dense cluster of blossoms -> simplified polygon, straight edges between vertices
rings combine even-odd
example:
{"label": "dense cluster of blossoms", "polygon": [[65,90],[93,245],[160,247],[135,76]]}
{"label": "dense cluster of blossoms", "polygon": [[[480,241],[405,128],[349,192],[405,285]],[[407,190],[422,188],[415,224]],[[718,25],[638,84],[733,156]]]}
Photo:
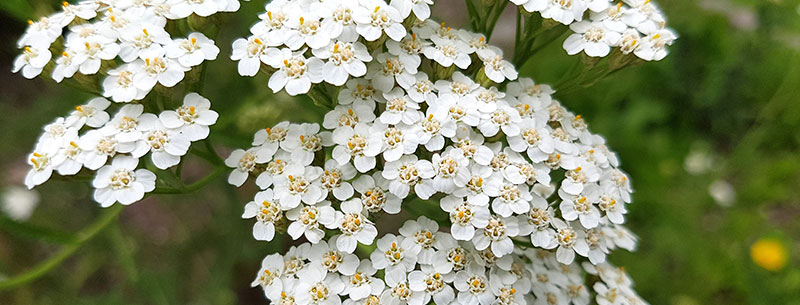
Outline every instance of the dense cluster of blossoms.
{"label": "dense cluster of blossoms", "polygon": [[[262,286],[266,297],[278,304],[482,304],[590,304],[643,304],[623,270],[606,263],[606,256],[618,248],[634,250],[637,238],[623,226],[632,191],[628,178],[601,136],[591,133],[582,117],[571,113],[552,97],[553,88],[519,77],[514,67],[483,34],[448,27],[429,19],[431,0],[271,0],[248,37],[233,41],[231,56],[243,76],[269,73],[268,88],[291,95],[308,94],[317,104],[331,107],[321,124],[282,122],[255,132],[251,148],[234,150],[224,163],[232,169],[227,182],[239,187],[251,178],[260,189],[244,207],[243,218],[256,220],[251,233],[256,240],[272,241],[280,231],[301,243],[284,253],[267,255],[252,286]],[[55,170],[59,175],[75,175],[82,171],[96,171],[94,199],[104,207],[138,201],[157,187],[155,172],[177,166],[193,142],[205,139],[218,116],[206,98],[189,92],[180,107],[155,114],[144,111],[163,108],[141,100],[156,86],[172,87],[183,79],[185,71],[217,56],[220,50],[203,33],[190,33],[187,38],[173,39],[165,29],[168,20],[238,10],[238,0],[92,0],[63,5],[64,11],[33,23],[18,43],[24,50],[13,67],[31,79],[47,68],[56,40],[64,40],[62,56],[52,67],[52,77],[58,82],[77,73],[106,75],[103,95],[121,105],[98,97],[47,126],[28,160],[32,168],[24,181],[29,188],[47,181]],[[563,44],[568,53],[604,57],[616,46],[622,55],[649,60],[661,60],[675,36],[650,0],[627,0],[613,7],[607,0],[512,0],[523,9],[570,26],[574,33]],[[393,234],[379,233],[378,219],[393,219],[406,214],[416,215]],[[107,113],[110,107],[117,108],[113,117]]]}
{"label": "dense cluster of blossoms", "polygon": [[[253,285],[263,287],[266,297],[279,304],[426,304],[432,300],[437,304],[589,304],[592,293],[600,304],[643,304],[622,271],[605,263],[606,256],[616,248],[633,249],[637,240],[622,224],[631,195],[630,182],[602,137],[591,133],[581,116],[572,114],[551,97],[553,89],[518,76],[499,48],[487,44],[484,35],[450,28],[426,18],[428,9],[408,10],[428,6],[423,1],[358,1],[272,1],[251,30],[252,36],[234,41],[233,54],[241,74],[251,76],[263,69],[270,74],[269,88],[293,95],[304,94],[325,83],[342,87],[321,124],[282,122],[255,133],[251,148],[234,150],[225,163],[232,168],[228,183],[241,187],[250,177],[261,190],[245,206],[242,217],[255,219],[252,233],[256,240],[271,241],[284,229],[292,239],[307,241],[283,254],[267,255]],[[378,233],[378,219],[404,211],[423,216],[405,222],[397,235]],[[593,284],[584,282],[586,272],[601,278]]]}
{"label": "dense cluster of blossoms", "polygon": [[116,102],[129,102],[142,99],[158,84],[167,87],[173,87],[183,79],[187,71],[207,60],[215,60],[220,50],[214,42],[200,32],[190,33],[186,38],[172,38],[166,29],[168,20],[184,19],[193,14],[204,17],[220,12],[233,12],[239,9],[239,0],[143,0],[139,1],[117,0],[84,0],[74,4],[63,2],[62,11],[36,21],[30,20],[28,29],[18,42],[18,46],[24,51],[15,60],[12,72],[21,71],[24,77],[33,78],[42,73],[53,57],[51,50],[60,53],[53,66],[48,67],[54,80],[60,82],[79,73],[83,75],[105,74],[102,84],[104,96]]}
{"label": "dense cluster of blossoms", "polygon": [[[573,33],[563,43],[564,49],[571,55],[584,51],[587,56],[602,57],[609,55],[611,48],[618,48],[624,54],[634,53],[638,58],[648,61],[657,61],[662,59],[666,56],[668,51],[666,47],[672,44],[677,37],[673,30],[666,26],[666,20],[659,8],[649,0],[620,0],[616,5],[612,5],[610,0],[509,0],[528,12],[538,12],[544,18],[569,26]],[[588,11],[588,19],[583,18]]]}
{"label": "dense cluster of blossoms", "polygon": [[28,159],[31,168],[25,178],[26,187],[32,188],[47,181],[54,172],[63,176],[77,175],[82,169],[97,171],[92,184],[95,189],[94,198],[103,207],[111,206],[116,202],[127,205],[142,199],[146,193],[154,190],[156,177],[152,171],[144,168],[137,169],[141,158],[149,154],[151,163],[155,168],[164,170],[180,164],[181,158],[188,152],[191,142],[205,139],[209,133],[209,126],[216,122],[218,114],[210,109],[210,101],[195,93],[189,93],[185,97],[182,105],[176,109],[163,111],[159,115],[144,112],[144,106],[140,104],[126,104],[118,108],[113,118],[106,112],[112,103],[103,98],[94,98],[84,105],[78,106],[66,117],[60,117],[45,127]]}

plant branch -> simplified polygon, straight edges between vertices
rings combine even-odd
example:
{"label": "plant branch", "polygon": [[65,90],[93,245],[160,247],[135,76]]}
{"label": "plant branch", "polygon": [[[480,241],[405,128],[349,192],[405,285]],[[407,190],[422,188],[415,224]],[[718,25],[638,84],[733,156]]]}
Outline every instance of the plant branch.
{"label": "plant branch", "polygon": [[63,247],[57,254],[38,264],[31,269],[23,273],[2,281],[0,281],[0,291],[11,289],[31,282],[41,277],[58,266],[94,237],[115,220],[116,220],[123,208],[122,204],[117,204],[105,210],[99,218],[76,234],[77,237],[75,242]]}

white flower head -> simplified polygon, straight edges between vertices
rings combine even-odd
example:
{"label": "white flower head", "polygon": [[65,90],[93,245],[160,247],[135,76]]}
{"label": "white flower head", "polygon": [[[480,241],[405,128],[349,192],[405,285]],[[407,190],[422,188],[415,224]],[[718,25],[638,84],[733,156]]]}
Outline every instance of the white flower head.
{"label": "white flower head", "polygon": [[216,112],[210,109],[210,101],[196,93],[192,92],[184,96],[183,105],[174,110],[163,111],[159,116],[160,121],[168,128],[177,129],[191,141],[197,141],[207,138],[209,133],[209,126],[215,124],[219,116]]}
{"label": "white flower head", "polygon": [[296,53],[287,48],[281,49],[267,49],[266,63],[272,67],[279,70],[271,75],[268,85],[273,92],[277,92],[285,88],[287,93],[292,96],[307,93],[310,89],[312,84],[320,83],[323,79],[324,64],[321,59],[315,57],[307,58],[303,55],[304,49]]}
{"label": "white flower head", "polygon": [[186,67],[193,67],[199,65],[204,61],[215,60],[220,52],[219,48],[214,43],[214,41],[205,36],[203,33],[195,32],[189,34],[187,38],[174,40],[165,46],[165,53],[168,58],[176,59],[182,65]]}
{"label": "white flower head", "polygon": [[353,13],[352,17],[357,25],[356,30],[366,41],[376,41],[385,32],[388,37],[396,41],[400,41],[407,33],[405,27],[402,26],[403,17],[397,9],[380,0],[359,0],[361,6],[357,7]]}
{"label": "white flower head", "polygon": [[124,205],[129,205],[144,198],[145,193],[153,191],[155,187],[156,176],[151,172],[145,169],[136,169],[138,163],[138,159],[128,156],[117,156],[110,164],[99,169],[95,178],[91,184],[96,188],[94,195],[94,199],[103,207],[111,207],[116,201]]}

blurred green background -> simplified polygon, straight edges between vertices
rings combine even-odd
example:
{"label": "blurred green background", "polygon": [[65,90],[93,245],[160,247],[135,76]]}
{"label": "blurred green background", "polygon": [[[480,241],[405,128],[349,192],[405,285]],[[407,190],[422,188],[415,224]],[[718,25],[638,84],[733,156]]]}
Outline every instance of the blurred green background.
{"label": "blurred green background", "polygon": [[[619,72],[580,92],[555,96],[572,111],[584,115],[593,131],[604,135],[633,179],[635,203],[629,206],[628,227],[640,237],[639,249],[632,253],[617,251],[610,260],[626,269],[635,281],[638,292],[653,304],[800,304],[800,123],[800,2],[784,0],[660,0],[660,5],[680,37],[664,61],[645,64]],[[255,191],[252,187],[235,190],[220,179],[198,193],[179,196],[154,196],[125,209],[118,221],[45,276],[23,287],[0,292],[0,304],[267,304],[259,290],[248,287],[264,255],[283,249],[279,241],[269,245],[251,239],[251,221],[239,219],[243,205]],[[45,124],[91,97],[42,78],[31,81],[10,73],[12,59],[18,54],[15,43],[30,19],[52,12],[61,2],[53,0],[4,0],[0,2],[0,71],[0,178],[0,193],[9,194],[21,186],[27,167],[24,159]],[[211,137],[221,147],[246,147],[254,130],[284,119],[318,121],[322,112],[307,102],[269,93],[265,78],[212,77],[218,75],[236,75],[234,63],[228,59],[231,40],[244,34],[263,9],[263,1],[243,2],[242,11],[229,17],[216,41],[223,51],[213,64],[203,92],[222,117]],[[0,277],[16,276],[54,254],[66,233],[80,230],[103,212],[92,200],[88,184],[53,180],[36,189],[41,201],[28,221],[14,221],[4,214],[0,218]],[[566,55],[557,42],[536,55],[520,72],[540,82],[555,83],[578,58]],[[750,247],[759,240],[777,243],[765,256],[787,254],[787,261],[768,270],[754,263]],[[464,2],[440,0],[434,15],[457,26],[466,24]],[[502,46],[513,40],[513,10],[509,7],[492,40]],[[190,158],[185,168],[188,181],[209,171],[204,163]]]}

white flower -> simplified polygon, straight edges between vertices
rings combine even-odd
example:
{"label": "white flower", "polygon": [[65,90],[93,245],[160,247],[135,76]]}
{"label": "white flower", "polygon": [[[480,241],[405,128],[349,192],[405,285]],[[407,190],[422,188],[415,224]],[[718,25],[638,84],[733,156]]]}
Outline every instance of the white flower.
{"label": "white flower", "polygon": [[526,151],[528,157],[534,162],[541,162],[547,159],[548,155],[553,153],[555,149],[555,144],[547,129],[545,128],[546,122],[529,119],[523,119],[519,124],[521,131],[517,136],[507,138],[509,145],[514,151],[521,152]]}
{"label": "white flower", "polygon": [[588,229],[593,228],[598,226],[601,216],[598,209],[594,205],[599,199],[595,196],[590,195],[586,196],[580,195],[574,196],[563,194],[565,198],[562,202],[559,207],[562,213],[563,218],[568,221],[580,220],[581,226]]}
{"label": "white flower", "polygon": [[357,123],[354,128],[347,126],[337,128],[333,134],[333,141],[338,145],[333,149],[332,156],[340,165],[347,164],[352,159],[356,169],[360,172],[364,173],[374,168],[376,163],[374,156],[368,156],[364,154],[368,149],[370,133],[370,126],[364,123]]}
{"label": "white flower", "polygon": [[120,46],[108,38],[103,37],[101,38],[96,38],[77,41],[72,45],[67,45],[68,49],[76,50],[77,56],[81,57],[79,71],[85,75],[89,75],[97,73],[100,69],[102,60],[111,60],[115,58],[120,51]]}
{"label": "white flower", "polygon": [[31,79],[39,75],[42,71],[44,67],[51,59],[52,55],[47,48],[41,48],[26,46],[22,54],[21,54],[15,59],[12,70],[12,73],[16,73],[22,70],[22,75],[26,78]]}
{"label": "white flower", "polygon": [[489,286],[489,281],[482,271],[480,273],[472,271],[462,270],[455,274],[454,285],[458,291],[457,299],[460,304],[474,304],[489,305],[496,299]]}
{"label": "white flower", "polygon": [[383,92],[387,92],[393,89],[395,85],[395,82],[404,88],[408,88],[416,81],[414,76],[417,72],[416,67],[406,65],[399,58],[387,53],[379,53],[368,67],[368,71],[366,75],[367,79],[372,81],[372,85],[377,89]]}
{"label": "white flower", "polygon": [[58,173],[63,176],[76,174],[83,167],[84,159],[84,155],[82,150],[76,142],[80,140],[76,137],[72,140],[63,144],[59,149],[58,154],[55,158],[55,163],[60,163],[56,168]]}
{"label": "white flower", "polygon": [[323,79],[324,64],[321,59],[314,57],[306,59],[303,54],[304,50],[293,53],[289,48],[284,48],[280,50],[276,49],[267,49],[267,64],[278,70],[271,75],[268,85],[275,93],[285,88],[288,94],[293,96],[306,93],[309,91],[312,83],[320,83]]}
{"label": "white flower", "polygon": [[416,194],[421,198],[428,198],[436,191],[431,180],[426,180],[435,176],[435,171],[430,161],[424,160],[418,160],[415,155],[406,155],[395,161],[387,162],[382,173],[383,177],[391,181],[389,188],[391,193],[402,199],[407,197],[410,190],[413,187]]}
{"label": "white flower", "polygon": [[[265,171],[260,174],[256,180],[256,184],[263,190],[274,184],[272,183],[285,172],[286,167],[293,163],[291,160],[291,154],[279,148],[274,154],[271,161],[267,161]],[[269,155],[270,150],[262,146],[257,150],[264,151],[261,153]]]}
{"label": "white flower", "polygon": [[325,163],[324,171],[320,177],[320,182],[323,187],[326,194],[329,190],[337,200],[346,200],[353,196],[354,190],[352,185],[346,180],[350,180],[356,175],[356,171],[354,167],[348,163],[339,166],[338,161],[330,159]]}
{"label": "white flower", "polygon": [[358,243],[365,245],[371,245],[377,235],[377,230],[375,226],[363,213],[363,206],[360,199],[357,198],[346,201],[341,204],[341,212],[337,211],[334,226],[338,227],[342,233],[336,241],[336,245],[339,250],[349,253],[353,253]]}
{"label": "white flower", "polygon": [[460,40],[438,39],[434,36],[433,38],[434,44],[433,46],[427,46],[423,48],[423,54],[428,58],[434,61],[444,67],[449,67],[454,64],[461,69],[465,69],[470,66],[471,60],[469,56],[470,48],[467,44]]}
{"label": "white flower", "polygon": [[495,216],[491,216],[487,225],[476,233],[472,240],[477,250],[483,250],[490,247],[495,256],[500,257],[512,253],[514,249],[514,245],[510,238],[518,235],[519,231],[518,224],[516,218],[503,218]]}
{"label": "white flower", "polygon": [[552,208],[548,207],[547,202],[539,197],[534,196],[534,200],[531,203],[531,210],[527,213],[524,221],[520,221],[520,235],[530,235],[531,242],[534,246],[546,249],[550,249],[554,248],[558,245],[555,238],[556,232],[550,226],[551,220],[554,216]]}
{"label": "white flower", "polygon": [[447,119],[446,114],[441,111],[436,111],[431,107],[427,110],[428,112],[427,117],[419,121],[417,131],[417,138],[420,145],[424,145],[428,151],[434,151],[441,150],[445,143],[444,135],[453,136],[456,132],[456,124],[443,124]]}
{"label": "white flower", "polygon": [[243,76],[255,76],[259,71],[262,62],[267,63],[270,57],[267,54],[268,48],[259,37],[253,36],[247,39],[241,38],[233,41],[231,59],[238,62],[238,73]]}
{"label": "white flower", "polygon": [[85,168],[92,170],[96,170],[105,164],[108,159],[113,157],[118,153],[128,153],[133,151],[136,147],[135,142],[120,142],[113,136],[106,136],[99,130],[92,130],[81,136],[78,143],[79,147],[82,151],[82,156]]}
{"label": "white flower", "polygon": [[216,0],[202,0],[198,1],[194,0],[171,0],[169,3],[171,8],[170,13],[175,17],[172,19],[183,19],[194,13],[195,14],[202,17],[206,17],[226,9],[226,6],[220,7]]}
{"label": "white flower", "polygon": [[320,167],[304,166],[293,164],[286,167],[282,175],[276,178],[275,182],[275,196],[280,199],[281,204],[288,209],[295,208],[302,202],[308,204],[313,205],[325,199],[325,195],[320,184],[313,182],[321,176],[323,171]]}
{"label": "white flower", "polygon": [[218,47],[214,43],[214,41],[208,38],[204,34],[197,32],[195,32],[188,35],[188,38],[184,39],[178,39],[174,40],[170,43],[166,44],[165,49],[165,53],[168,58],[176,59],[182,65],[186,67],[193,67],[199,65],[204,61],[216,59],[220,51]]}
{"label": "white flower", "polygon": [[640,47],[635,50],[634,54],[641,59],[649,61],[658,61],[663,59],[668,53],[666,46],[671,45],[678,36],[669,29],[662,29],[642,38]]}
{"label": "white flower", "polygon": [[508,94],[512,96],[517,97],[522,104],[530,104],[530,106],[534,111],[541,107],[549,106],[552,100],[551,95],[555,92],[549,85],[535,84],[533,80],[529,78],[522,78],[517,81],[509,83],[507,87]]}
{"label": "white flower", "polygon": [[574,259],[575,254],[574,247],[578,238],[577,232],[565,222],[556,218],[551,221],[557,231],[556,236],[556,240],[558,243],[558,247],[556,251],[556,256],[559,263],[566,264],[570,264]]}
{"label": "white flower", "polygon": [[478,128],[484,136],[490,137],[496,135],[501,129],[506,136],[511,137],[519,135],[520,131],[519,123],[521,119],[519,115],[519,112],[512,108],[505,102],[498,102],[497,108],[494,112],[481,115],[481,120]]}
{"label": "white flower", "polygon": [[[342,275],[349,276],[355,275],[359,266],[359,260],[356,255],[349,253],[343,253],[335,248],[336,241],[336,237],[330,239],[330,242],[322,241],[316,244],[312,245],[309,255],[310,265],[308,269],[309,270],[313,268],[321,269],[331,273],[338,273]],[[373,273],[367,275],[370,276],[374,274],[374,270]]]}
{"label": "white flower", "polygon": [[48,149],[32,152],[28,159],[28,164],[32,166],[26,175],[24,182],[28,189],[30,189],[47,181],[51,176],[54,170],[61,163],[55,163],[58,161],[57,154],[57,146],[55,149],[44,147]]}
{"label": "white flower", "polygon": [[372,108],[363,103],[359,103],[355,105],[341,105],[337,106],[331,111],[325,114],[322,125],[325,129],[333,129],[334,138],[338,132],[342,132],[347,127],[355,128],[360,122],[371,122],[375,120],[374,108]]}
{"label": "white flower", "polygon": [[380,172],[376,172],[372,176],[368,175],[361,175],[352,183],[354,188],[360,195],[361,200],[365,210],[370,213],[375,213],[383,211],[389,214],[396,214],[400,212],[402,200],[392,193],[388,192],[390,182],[382,177]]}
{"label": "white flower", "polygon": [[79,63],[74,61],[80,58],[75,51],[71,50],[66,50],[62,52],[62,56],[57,59],[55,68],[53,69],[52,76],[53,80],[60,83],[64,78],[69,78],[73,76],[78,71],[79,67]]}
{"label": "white flower", "polygon": [[438,251],[435,253],[433,266],[436,271],[442,274],[446,274],[452,271],[457,272],[464,269],[468,266],[472,267],[473,266],[471,257],[465,248],[461,247],[453,237],[447,234],[442,234],[437,240],[435,247]]}
{"label": "white flower", "polygon": [[388,162],[396,161],[405,155],[411,154],[416,150],[418,143],[414,137],[415,131],[407,126],[402,125],[392,126],[391,127],[380,123],[375,123],[372,127],[367,147],[363,153],[367,156],[376,156],[383,153],[383,158]]}
{"label": "white flower", "polygon": [[323,146],[331,146],[333,143],[331,132],[326,131],[320,132],[320,126],[317,124],[304,123],[300,125],[290,125],[287,133],[286,140],[280,143],[280,147],[285,150],[291,153],[293,162],[303,165],[311,164],[314,158],[315,153],[323,148]]}
{"label": "white flower", "polygon": [[375,41],[385,32],[392,40],[399,41],[407,34],[406,29],[402,26],[403,17],[398,10],[391,6],[380,0],[360,0],[361,6],[355,8],[352,16],[357,25],[356,30],[366,41]]}
{"label": "white flower", "polygon": [[169,35],[164,28],[150,24],[136,23],[128,26],[121,31],[120,36],[120,44],[119,57],[125,62],[131,62],[139,58],[143,59],[163,56],[165,53],[163,46],[172,42]]}
{"label": "white flower", "polygon": [[415,34],[413,33],[408,35],[400,41],[396,41],[390,40],[386,42],[386,47],[389,53],[393,55],[398,56],[400,61],[404,66],[413,67],[414,69],[418,69],[421,63],[421,59],[419,54],[423,53],[423,49],[431,44],[430,41],[420,38]]}
{"label": "white flower", "polygon": [[354,42],[359,38],[356,28],[356,24],[352,17],[353,13],[359,5],[357,1],[324,1],[323,4],[327,6],[331,12],[331,14],[323,19],[321,25],[324,31],[330,34],[331,38],[346,42]]}
{"label": "white flower", "polygon": [[489,222],[490,213],[488,207],[484,205],[483,206],[471,204],[458,197],[452,196],[446,196],[441,201],[442,210],[450,214],[450,232],[456,240],[471,240],[475,235],[475,228],[481,229],[486,227]]}
{"label": "white flower", "polygon": [[184,78],[185,72],[189,70],[176,61],[165,57],[155,57],[142,60],[138,60],[133,63],[136,72],[133,78],[133,82],[136,87],[142,90],[148,91],[154,87],[158,83],[166,87],[173,87]]}
{"label": "white flower", "polygon": [[503,217],[509,217],[513,214],[522,214],[527,213],[530,209],[530,202],[533,198],[524,184],[519,184],[503,183],[497,191],[497,197],[492,200],[492,210],[499,215]]}
{"label": "white flower", "polygon": [[256,222],[253,227],[253,237],[257,240],[271,241],[275,233],[275,223],[279,221],[283,218],[282,208],[279,201],[275,200],[272,189],[257,192],[253,201],[247,203],[244,208],[244,212],[241,217],[245,219],[256,217]]}
{"label": "white flower", "polygon": [[332,41],[328,46],[312,50],[313,55],[322,59],[328,59],[324,66],[325,75],[324,80],[329,83],[338,86],[344,85],[350,75],[354,77],[360,77],[365,75],[367,71],[365,62],[370,62],[372,59],[366,47],[359,42],[350,43],[339,41]]}
{"label": "white flower", "polygon": [[472,163],[469,168],[470,177],[465,186],[457,189],[452,194],[461,198],[465,197],[470,204],[482,206],[488,206],[490,193],[495,196],[499,195],[500,186],[503,181],[502,175],[494,173],[490,167],[476,163]]}
{"label": "white flower", "polygon": [[404,237],[415,242],[408,250],[410,254],[415,254],[417,257],[417,261],[421,264],[429,264],[433,263],[433,258],[435,251],[433,246],[436,242],[438,236],[440,235],[438,223],[424,216],[420,216],[415,220],[407,220],[399,230],[398,232]]}
{"label": "white flower", "polygon": [[140,157],[149,152],[151,153],[151,158],[155,166],[160,169],[166,169],[176,165],[180,162],[181,157],[187,153],[190,146],[190,139],[177,130],[167,128],[154,116],[143,116],[140,120],[139,124],[141,125],[143,133],[141,139],[136,143],[137,147],[131,154],[135,157]]}
{"label": "white flower", "polygon": [[618,45],[621,36],[619,33],[609,30],[603,23],[595,21],[581,21],[570,25],[570,29],[576,32],[571,35],[564,41],[563,46],[569,55],[573,55],[583,51],[589,56],[594,57],[603,57],[609,54],[612,46]]}
{"label": "white flower", "polygon": [[60,117],[53,122],[47,125],[43,128],[44,132],[39,138],[37,142],[37,147],[43,147],[48,150],[50,150],[59,147],[65,143],[77,138],[78,134],[78,128],[68,123],[64,118]]}
{"label": "white flower", "polygon": [[513,65],[508,61],[503,59],[502,55],[495,55],[495,56],[486,58],[483,60],[484,68],[484,72],[489,79],[496,83],[501,83],[507,79],[510,80],[514,80],[519,76]]}
{"label": "white flower", "polygon": [[416,270],[409,273],[408,277],[409,287],[417,293],[424,293],[424,298],[421,304],[428,304],[432,298],[435,304],[450,304],[455,298],[455,294],[454,290],[449,283],[453,281],[455,277],[455,273],[442,274],[438,272],[430,265],[422,265],[421,270]]}
{"label": "white flower", "polygon": [[320,17],[313,11],[309,12],[304,11],[293,14],[297,17],[288,20],[287,25],[291,29],[285,34],[286,38],[284,44],[292,50],[296,50],[300,48],[305,44],[310,48],[315,49],[322,48],[329,44],[331,39],[330,34],[321,27]]}
{"label": "white flower", "polygon": [[286,212],[286,218],[292,221],[286,232],[295,240],[299,239],[303,235],[312,243],[318,243],[324,237],[325,233],[320,226],[328,228],[336,228],[336,213],[327,200],[313,205],[301,205]]}
{"label": "white flower", "polygon": [[412,11],[419,21],[423,21],[429,18],[431,13],[429,6],[434,4],[432,0],[391,0],[390,5],[396,8],[400,12],[400,16],[404,18],[408,17]]}
{"label": "white flower", "polygon": [[84,125],[95,128],[99,128],[108,122],[110,118],[108,113],[104,111],[109,107],[110,102],[103,98],[98,97],[90,100],[87,104],[75,107],[75,111],[71,112],[70,116],[65,119],[65,123],[70,126],[81,129]]}
{"label": "white flower", "polygon": [[108,75],[103,82],[103,96],[110,98],[116,102],[129,102],[133,100],[140,100],[144,98],[151,88],[140,89],[133,81],[135,73],[142,67],[137,64],[127,64],[108,71]]}
{"label": "white flower", "polygon": [[386,108],[379,117],[381,123],[386,124],[397,124],[401,122],[408,125],[414,124],[420,119],[420,115],[418,102],[412,100],[405,95],[405,91],[401,88],[396,87],[388,92],[384,92],[383,96],[386,100]]}
{"label": "white flower", "polygon": [[40,198],[39,193],[35,191],[16,186],[11,186],[6,188],[5,188],[0,196],[0,209],[9,217],[17,221],[25,221],[30,218],[39,202]]}
{"label": "white flower", "polygon": [[56,15],[50,18],[46,17],[42,17],[37,21],[29,20],[27,25],[29,25],[24,34],[20,38],[17,43],[18,47],[29,46],[39,49],[48,49],[51,43],[55,41],[62,33],[64,26],[60,20],[64,17],[60,15]]}
{"label": "white flower", "polygon": [[435,153],[431,159],[436,175],[432,180],[437,191],[444,193],[452,193],[457,189],[465,186],[471,176],[468,168],[469,164],[469,160],[465,158],[463,153],[457,149],[452,149],[441,155]]}
{"label": "white flower", "polygon": [[[372,265],[371,260],[363,259],[360,263],[354,273],[345,279],[350,279],[344,281],[345,287],[341,295],[348,295],[350,300],[360,300],[366,298],[370,295],[379,295],[385,289],[385,283],[379,278],[373,277],[377,271]],[[347,304],[347,299],[344,303]]]}
{"label": "white flower", "polygon": [[145,193],[153,191],[155,187],[156,176],[151,172],[145,169],[140,169],[136,170],[138,163],[138,159],[128,156],[119,156],[114,159],[110,165],[104,166],[97,171],[97,174],[92,184],[96,189],[94,193],[94,199],[103,207],[109,207],[116,202],[126,205],[131,204],[144,198]]}
{"label": "white flower", "polygon": [[267,256],[262,260],[261,267],[255,279],[251,284],[251,287],[261,286],[268,298],[274,297],[266,292],[268,291],[279,291],[283,289],[281,278],[281,273],[284,266],[284,262],[283,257],[279,254],[272,254]]}
{"label": "white flower", "polygon": [[153,119],[155,115],[148,113],[143,113],[143,105],[139,104],[129,104],[122,107],[108,123],[99,130],[106,136],[113,136],[118,141],[122,143],[134,142],[139,140],[145,127],[140,125],[140,119],[144,118],[149,119]]}
{"label": "white flower", "polygon": [[396,236],[392,234],[386,234],[377,240],[377,250],[373,252],[370,256],[373,266],[377,269],[385,271],[385,279],[388,284],[404,281],[407,273],[414,269],[418,259],[415,253],[409,251],[414,247],[414,242],[412,239]]}
{"label": "white flower", "polygon": [[605,262],[606,255],[608,252],[604,238],[604,233],[599,229],[590,229],[578,233],[579,237],[574,248],[576,253],[588,258],[591,263],[595,265]]}
{"label": "white flower", "polygon": [[568,25],[576,20],[580,21],[587,7],[584,1],[569,0],[565,1],[535,0],[529,0],[523,7],[530,12],[535,11],[540,11],[542,16],[542,17],[552,19],[564,24]]}
{"label": "white flower", "polygon": [[229,176],[228,183],[235,186],[240,186],[244,183],[248,176],[255,168],[256,164],[262,164],[268,162],[272,156],[269,151],[258,148],[251,148],[246,151],[241,149],[234,150],[225,161],[225,165],[234,169]]}
{"label": "white flower", "polygon": [[183,104],[174,111],[170,110],[162,112],[158,117],[167,128],[177,129],[191,141],[197,141],[207,138],[209,133],[209,126],[215,124],[219,116],[216,112],[210,109],[210,101],[196,93],[192,92],[184,96]]}
{"label": "white flower", "polygon": [[396,278],[386,278],[387,289],[383,291],[377,304],[400,305],[423,305],[424,294],[420,293],[416,293],[410,289],[409,285],[406,279],[406,274],[404,273]]}
{"label": "white flower", "polygon": [[366,105],[373,109],[375,108],[375,101],[381,98],[380,94],[378,94],[369,80],[359,78],[357,79],[351,79],[346,83],[346,87],[339,92],[337,99],[339,104],[342,105],[359,104]]}
{"label": "white flower", "polygon": [[270,154],[274,154],[278,149],[281,142],[285,140],[287,135],[290,124],[288,121],[284,121],[277,124],[270,128],[262,129],[255,133],[253,142],[252,143],[253,146],[259,146],[263,149],[267,150]]}
{"label": "white flower", "polygon": [[325,272],[309,272],[307,275],[300,278],[295,288],[296,304],[301,305],[306,305],[310,304],[319,305],[337,305],[341,304],[341,300],[338,295],[344,290],[344,285],[338,275],[333,274],[329,274]]}

